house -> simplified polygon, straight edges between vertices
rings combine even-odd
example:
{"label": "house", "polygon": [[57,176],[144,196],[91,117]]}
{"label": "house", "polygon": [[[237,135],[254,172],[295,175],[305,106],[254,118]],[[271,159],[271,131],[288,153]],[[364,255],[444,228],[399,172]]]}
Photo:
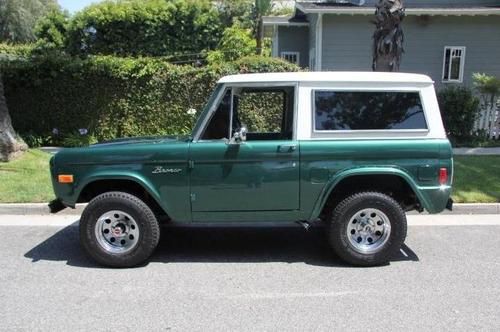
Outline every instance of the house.
{"label": "house", "polygon": [[[486,0],[405,0],[406,16],[403,22],[405,55],[403,55],[400,71],[426,74],[433,78],[439,88],[451,83],[471,85],[473,72],[482,72],[500,77],[500,1]],[[346,1],[296,1],[295,6],[295,15],[291,17],[265,17],[264,22],[266,35],[272,38],[272,54],[316,71],[364,71],[371,70],[372,60],[372,35],[374,31],[373,21],[376,0]]]}

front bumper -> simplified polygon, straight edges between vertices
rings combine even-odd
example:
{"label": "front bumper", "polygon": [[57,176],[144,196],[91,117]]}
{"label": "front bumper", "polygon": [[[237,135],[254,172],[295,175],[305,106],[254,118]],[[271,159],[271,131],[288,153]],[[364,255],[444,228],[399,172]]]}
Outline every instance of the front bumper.
{"label": "front bumper", "polygon": [[59,212],[63,210],[67,207],[61,200],[57,199],[54,199],[56,200],[52,200],[48,205],[50,210],[50,213],[54,214]]}

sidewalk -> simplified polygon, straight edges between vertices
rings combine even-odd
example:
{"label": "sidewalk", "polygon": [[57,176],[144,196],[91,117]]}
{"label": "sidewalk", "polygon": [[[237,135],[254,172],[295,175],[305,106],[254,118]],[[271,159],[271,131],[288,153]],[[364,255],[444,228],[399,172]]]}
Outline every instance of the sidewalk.
{"label": "sidewalk", "polygon": [[500,155],[500,147],[492,147],[490,148],[454,148],[453,150],[453,154],[456,155]]}
{"label": "sidewalk", "polygon": [[[486,204],[454,204],[453,211],[446,210],[441,213],[447,215],[451,214],[456,215],[488,215],[500,214],[500,203],[488,203]],[[0,204],[0,215],[51,215],[47,204],[41,203],[37,203],[33,204]],[[76,209],[67,208],[56,214],[57,215],[64,215],[77,216],[81,215],[87,204],[77,204]],[[419,214],[413,211],[408,214]]]}

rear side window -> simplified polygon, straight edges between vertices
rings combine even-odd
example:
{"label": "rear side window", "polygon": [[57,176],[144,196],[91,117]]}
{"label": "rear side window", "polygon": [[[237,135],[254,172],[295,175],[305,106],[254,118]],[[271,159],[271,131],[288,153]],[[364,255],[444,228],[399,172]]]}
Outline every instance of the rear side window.
{"label": "rear side window", "polygon": [[325,91],[319,90],[314,92],[315,113],[314,117],[315,123],[315,131],[355,130],[406,130],[427,129],[424,112],[422,106],[419,92],[373,92],[363,91],[359,92],[339,91]]}

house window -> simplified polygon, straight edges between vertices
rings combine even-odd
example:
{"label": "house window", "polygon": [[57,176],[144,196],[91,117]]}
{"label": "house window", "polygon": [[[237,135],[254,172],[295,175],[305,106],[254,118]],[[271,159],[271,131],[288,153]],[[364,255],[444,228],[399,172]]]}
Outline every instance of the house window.
{"label": "house window", "polygon": [[281,58],[291,63],[293,63],[299,65],[300,63],[300,53],[298,52],[281,52]]}
{"label": "house window", "polygon": [[446,46],[444,50],[443,73],[443,82],[447,82],[462,83],[463,79],[464,66],[465,60],[465,55],[466,47],[452,47]]}

